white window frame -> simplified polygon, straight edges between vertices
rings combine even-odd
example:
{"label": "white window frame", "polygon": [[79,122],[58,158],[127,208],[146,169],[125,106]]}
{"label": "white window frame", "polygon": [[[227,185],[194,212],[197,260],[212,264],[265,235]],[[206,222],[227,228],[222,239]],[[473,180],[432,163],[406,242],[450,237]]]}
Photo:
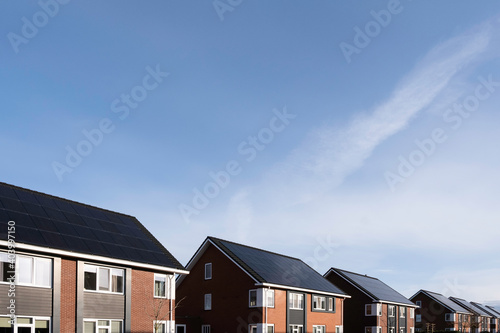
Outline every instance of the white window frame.
{"label": "white window frame", "polygon": [[[249,307],[252,308],[258,307],[258,293],[257,289],[252,289],[250,290],[249,291]],[[255,294],[255,303],[253,306],[252,303],[252,294]]]}
{"label": "white window frame", "polygon": [[[291,292],[290,294],[289,292],[289,308],[293,310],[303,310],[304,308],[304,294],[299,293],[295,293]],[[294,305],[295,301],[297,301],[297,304],[295,304]],[[296,299],[295,298],[296,295]]]}
{"label": "white window frame", "polygon": [[399,318],[406,318],[406,307],[404,307],[400,306],[399,309]]}
{"label": "white window frame", "polygon": [[[31,328],[31,332],[35,332],[35,329],[36,321],[48,321],[48,323],[49,333],[53,332],[52,331],[52,326],[51,317],[35,316],[24,316],[20,315],[15,317],[17,317],[17,319],[24,318],[28,318],[33,320],[31,324],[19,324],[16,319],[16,324],[10,326],[13,328],[13,332],[17,332],[17,328],[19,327],[26,328]],[[7,318],[10,320],[12,318],[5,316],[0,316],[3,317]]]}
{"label": "white window frame", "polygon": [[304,333],[303,326],[304,325],[294,325],[290,324],[289,326],[290,332],[288,333]]}
{"label": "white window frame", "polygon": [[335,328],[335,333],[343,333],[343,325],[336,325]]}
{"label": "white window frame", "polygon": [[159,324],[163,326],[164,328],[163,332],[167,333],[167,321],[165,320],[160,320],[156,321],[157,320],[153,321],[153,333],[158,333],[157,328],[157,324]]}
{"label": "white window frame", "polygon": [[202,325],[201,329],[202,327],[201,333],[211,333],[211,326],[209,325]]}
{"label": "white window frame", "polygon": [[335,297],[329,297],[328,300],[328,311],[335,312]]}
{"label": "white window frame", "polygon": [[[53,260],[52,258],[32,256],[26,255],[16,254],[16,264],[15,268],[16,274],[16,284],[18,285],[35,287],[46,288],[52,288],[53,280]],[[37,278],[37,273],[39,269],[39,265],[40,265],[42,261],[50,261],[50,278],[49,276],[50,283],[47,285],[38,283]],[[19,261],[22,258],[26,258],[31,260],[31,282],[20,282],[20,275],[19,270],[20,266]]]}
{"label": "white window frame", "polygon": [[[266,307],[270,308],[274,308],[275,306],[275,291],[272,289],[265,289],[266,301]],[[270,296],[271,296],[272,304],[271,304],[270,300]]]}
{"label": "white window frame", "polygon": [[268,329],[270,328],[268,327],[272,327],[272,333],[276,333],[274,329],[274,324],[267,324],[267,326],[264,326],[264,332],[262,333],[269,333]]}
{"label": "white window frame", "polygon": [[409,308],[410,312],[410,319],[414,319],[415,315],[415,308]]}
{"label": "white window frame", "polygon": [[[106,319],[84,318],[83,321],[83,323],[88,322],[94,322],[96,330],[95,333],[99,332],[99,328],[108,329],[109,332],[111,332],[112,322],[119,322],[121,323],[120,328],[121,326],[121,333],[123,333],[124,329],[124,320],[120,319]],[[109,321],[109,325],[105,326],[99,326],[99,321]]]}
{"label": "white window frame", "polygon": [[[313,295],[312,303],[314,311],[315,310],[324,311],[328,311],[327,310],[328,304],[327,306],[328,298],[325,296],[317,295]],[[324,305],[324,308],[320,306]],[[319,308],[318,306],[319,303]]]}
{"label": "white window frame", "polygon": [[[14,264],[15,266],[16,260],[16,254],[10,254],[6,252],[0,251],[0,284],[10,284],[9,280],[8,279],[16,276],[15,271],[11,269],[9,265]],[[4,271],[3,268],[5,269],[6,276],[3,276]],[[7,281],[2,281],[5,279]]]}
{"label": "white window frame", "polygon": [[396,305],[392,305],[388,304],[388,316],[391,317],[395,317],[396,315]]}
{"label": "white window frame", "polygon": [[[169,280],[166,274],[161,274],[155,273],[154,275],[154,279],[153,292],[154,298],[161,298],[165,299],[168,298],[170,285]],[[164,280],[164,295],[156,295],[156,281],[161,279],[163,278]]]}
{"label": "white window frame", "polygon": [[[378,303],[374,303],[370,304],[365,304],[365,316],[382,316],[382,304]],[[370,313],[369,315],[367,309],[370,308]]]}
{"label": "white window frame", "polygon": [[248,333],[257,333],[258,331],[258,326],[255,324],[250,324],[248,327]]}
{"label": "white window frame", "polygon": [[188,333],[186,331],[186,324],[176,324],[175,327],[175,333],[178,333],[177,328],[179,327],[183,327],[184,329],[184,333]]}
{"label": "white window frame", "polygon": [[205,263],[205,265],[204,276],[205,280],[211,280],[213,275],[212,268],[212,263]]}
{"label": "white window frame", "polygon": [[[326,333],[326,325],[312,325],[313,329],[312,333]],[[317,330],[320,329],[319,331]]]}
{"label": "white window frame", "polygon": [[[84,292],[104,293],[120,295],[123,295],[125,291],[125,269],[121,268],[91,264],[85,263],[84,266],[84,276],[87,268],[92,268],[90,267],[96,268],[96,290],[91,289],[87,289],[84,287]],[[105,269],[109,271],[109,290],[100,290],[99,282],[100,274],[101,269]],[[121,271],[122,275],[121,274],[122,280],[122,292],[116,292],[112,291],[113,287],[113,271]]]}
{"label": "white window frame", "polygon": [[212,294],[205,294],[204,297],[204,310],[212,310]]}
{"label": "white window frame", "polygon": [[446,313],[445,316],[445,321],[448,322],[455,322],[455,314],[453,313]]}

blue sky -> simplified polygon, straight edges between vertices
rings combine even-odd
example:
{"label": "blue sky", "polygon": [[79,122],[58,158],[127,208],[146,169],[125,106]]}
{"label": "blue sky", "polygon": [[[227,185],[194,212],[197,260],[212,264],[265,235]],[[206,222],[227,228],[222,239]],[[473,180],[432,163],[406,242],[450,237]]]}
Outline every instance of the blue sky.
{"label": "blue sky", "polygon": [[283,1],[208,1],[194,4],[180,1],[35,1],[4,2],[0,14],[0,65],[2,113],[0,137],[2,144],[1,181],[136,216],[184,265],[208,234],[301,258],[322,273],[332,266],[376,276],[407,296],[422,288],[471,300],[500,305],[500,276],[498,209],[500,157],[497,151],[500,96],[499,6],[496,1],[471,2],[441,1],[324,1],[292,3]]}

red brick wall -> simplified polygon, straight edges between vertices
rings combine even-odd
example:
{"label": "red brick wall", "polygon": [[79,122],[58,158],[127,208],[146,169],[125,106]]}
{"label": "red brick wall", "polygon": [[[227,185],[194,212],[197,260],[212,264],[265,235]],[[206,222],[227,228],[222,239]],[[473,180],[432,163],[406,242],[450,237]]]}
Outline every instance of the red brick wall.
{"label": "red brick wall", "polygon": [[410,300],[415,303],[418,301],[422,301],[421,308],[415,309],[415,318],[419,313],[421,316],[421,323],[415,322],[415,329],[426,329],[426,323],[435,323],[435,330],[444,330],[447,328],[455,328],[458,326],[453,324],[453,322],[445,322],[445,314],[450,312],[450,311],[431,298],[422,293],[418,293],[415,297]]}
{"label": "red brick wall", "polygon": [[[169,320],[170,301],[168,299],[154,298],[154,272],[134,269],[132,271],[132,281],[131,324],[131,332],[153,332],[153,320]],[[174,310],[172,314],[172,318],[175,319],[175,301],[172,301],[172,305]],[[157,310],[160,310],[158,317],[153,313]]]}
{"label": "red brick wall", "polygon": [[339,298],[335,298],[335,305],[336,309],[335,313],[319,312],[314,312],[311,310],[312,302],[312,295],[307,293],[307,314],[306,312],[307,320],[307,332],[313,332],[313,325],[325,325],[327,333],[335,332],[335,326],[342,325],[342,303],[343,299]]}
{"label": "red brick wall", "polygon": [[60,332],[76,332],[76,303],[77,281],[77,261],[71,260],[61,259],[61,297]]}
{"label": "red brick wall", "polygon": [[282,332],[287,332],[286,326],[286,322],[285,317],[286,319],[287,299],[287,294],[286,290],[275,289],[275,308],[267,308],[267,323],[275,325],[275,333]]}
{"label": "red brick wall", "polygon": [[[200,333],[202,324],[210,324],[212,332],[247,332],[248,324],[262,322],[262,308],[249,308],[249,298],[248,293],[250,289],[255,289],[254,281],[232,261],[211,244],[207,249],[177,289],[177,300],[184,299],[176,311],[176,324],[186,324],[187,333]],[[204,294],[212,294],[212,310],[204,311]],[[205,263],[212,263],[212,279],[204,280]]]}

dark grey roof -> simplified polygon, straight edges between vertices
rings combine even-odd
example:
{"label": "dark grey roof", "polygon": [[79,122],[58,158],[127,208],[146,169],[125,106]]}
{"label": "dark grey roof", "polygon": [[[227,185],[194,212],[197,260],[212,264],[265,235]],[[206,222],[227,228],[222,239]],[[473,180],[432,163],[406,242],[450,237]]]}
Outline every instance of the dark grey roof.
{"label": "dark grey roof", "polygon": [[220,239],[212,237],[208,237],[209,240],[223,251],[227,255],[236,262],[249,274],[260,283],[267,283],[331,293],[348,296],[344,292],[323,277],[323,276],[299,259],[282,255]]}
{"label": "dark grey roof", "polygon": [[373,277],[343,270],[336,268],[332,268],[326,273],[338,274],[350,283],[355,287],[363,291],[371,297],[375,301],[381,301],[404,304],[415,306],[416,305],[399,293],[378,279]]}
{"label": "dark grey roof", "polygon": [[490,316],[490,315],[478,307],[463,299],[462,299],[455,297],[449,297],[449,299],[453,301],[463,307],[482,316]]}
{"label": "dark grey roof", "polygon": [[498,318],[499,316],[499,314],[495,312],[495,311],[491,309],[486,306],[476,302],[470,302],[471,304],[477,308],[481,309],[482,311],[495,318]]}
{"label": "dark grey roof", "polygon": [[496,314],[497,318],[500,318],[500,310],[498,310],[494,307],[492,306],[486,305],[486,308],[489,310],[494,314]]}
{"label": "dark grey roof", "polygon": [[0,182],[0,240],[7,240],[7,222],[11,220],[15,221],[16,242],[60,250],[75,252],[156,265],[183,270],[183,267],[147,229],[134,217],[102,209],[18,187]]}
{"label": "dark grey roof", "polygon": [[425,290],[420,290],[420,292],[422,292],[448,308],[453,311],[455,312],[464,313],[470,313],[470,310],[467,309],[454,302],[441,294],[438,293]]}

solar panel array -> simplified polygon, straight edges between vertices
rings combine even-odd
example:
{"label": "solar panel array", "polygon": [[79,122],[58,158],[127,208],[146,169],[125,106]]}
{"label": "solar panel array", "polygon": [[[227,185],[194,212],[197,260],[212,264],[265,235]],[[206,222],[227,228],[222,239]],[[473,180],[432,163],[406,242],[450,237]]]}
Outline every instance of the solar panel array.
{"label": "solar panel array", "polygon": [[448,298],[438,293],[430,292],[428,291],[424,291],[427,293],[435,299],[439,301],[441,303],[452,309],[456,312],[469,313],[470,311],[454,302]]}
{"label": "solar panel array", "polygon": [[74,252],[108,257],[164,266],[179,269],[183,269],[182,265],[149,233],[136,218],[75,202],[24,189],[0,182],[0,237],[3,241],[7,239],[7,221],[15,221],[15,232],[16,242]]}
{"label": "solar panel array", "polygon": [[469,309],[476,313],[477,313],[482,316],[489,316],[489,314],[484,311],[480,308],[463,299],[458,298],[454,297],[450,297],[450,299],[456,303],[457,303],[462,307]]}
{"label": "solar panel array", "polygon": [[363,289],[372,295],[378,300],[411,305],[416,305],[405,297],[381,281],[375,278],[359,274],[338,269],[335,269],[335,271],[339,272],[346,277]]}
{"label": "solar panel array", "polygon": [[287,286],[314,290],[345,295],[345,293],[299,259],[294,258],[270,252],[215,238],[211,237],[208,238],[221,248],[251,274],[257,280],[262,283],[269,283]]}

